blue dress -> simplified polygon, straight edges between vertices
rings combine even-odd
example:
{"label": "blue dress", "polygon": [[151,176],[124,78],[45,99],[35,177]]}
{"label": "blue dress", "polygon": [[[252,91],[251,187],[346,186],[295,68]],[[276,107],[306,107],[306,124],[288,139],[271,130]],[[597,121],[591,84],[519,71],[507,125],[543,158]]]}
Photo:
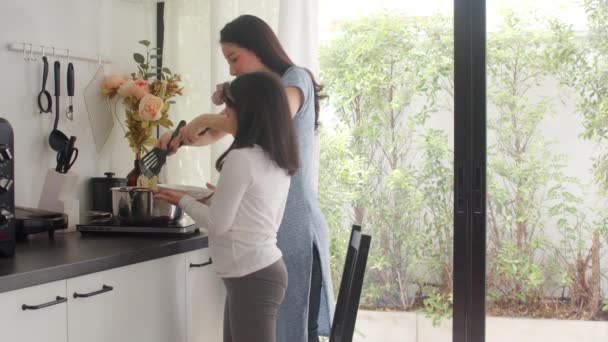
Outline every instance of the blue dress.
{"label": "blue dress", "polygon": [[314,87],[311,77],[305,69],[293,65],[281,76],[285,86],[299,87],[303,95],[303,103],[294,118],[300,161],[300,169],[292,178],[283,219],[278,232],[278,246],[281,250],[288,270],[288,286],[284,300],[279,310],[277,326],[277,342],[308,342],[308,309],[311,280],[313,253],[313,244],[317,247],[321,263],[322,281],[321,301],[318,322],[319,335],[328,337],[333,316],[333,289],[331,281],[329,263],[329,242],[328,229],[322,213],[319,208],[313,182],[314,177],[313,162],[315,131]]}

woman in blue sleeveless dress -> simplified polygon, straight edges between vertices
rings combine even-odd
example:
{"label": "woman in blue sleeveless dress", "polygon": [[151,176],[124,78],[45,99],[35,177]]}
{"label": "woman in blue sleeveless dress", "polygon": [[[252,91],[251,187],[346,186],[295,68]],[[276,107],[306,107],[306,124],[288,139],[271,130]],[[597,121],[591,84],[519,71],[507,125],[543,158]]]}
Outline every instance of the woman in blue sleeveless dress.
{"label": "woman in blue sleeveless dress", "polygon": [[[252,15],[243,15],[226,24],[219,34],[222,51],[230,67],[230,74],[234,76],[254,71],[270,71],[280,76],[284,84],[294,122],[300,159],[300,168],[292,178],[283,219],[278,232],[278,247],[282,251],[288,274],[288,286],[284,300],[279,310],[277,325],[277,342],[300,342],[319,341],[318,336],[329,336],[333,314],[333,290],[331,282],[329,263],[329,239],[327,226],[318,205],[314,184],[313,156],[315,131],[318,126],[319,108],[322,87],[316,83],[311,72],[294,64],[283,49],[276,35],[264,21]],[[220,130],[211,130],[202,136],[184,136],[185,132],[199,132],[208,126],[221,127],[222,115],[202,115],[191,121],[169,148],[175,153],[180,141],[190,145],[205,145],[215,142],[226,134]],[[221,88],[213,96],[214,103],[219,106],[221,97]],[[165,149],[170,131],[161,138],[160,146]]]}

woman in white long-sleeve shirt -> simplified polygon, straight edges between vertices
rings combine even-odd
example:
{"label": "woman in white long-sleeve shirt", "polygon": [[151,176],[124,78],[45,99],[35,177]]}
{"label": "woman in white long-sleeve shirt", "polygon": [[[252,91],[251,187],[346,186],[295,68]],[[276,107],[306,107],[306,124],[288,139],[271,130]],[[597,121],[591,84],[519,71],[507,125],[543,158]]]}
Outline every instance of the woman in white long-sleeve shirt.
{"label": "woman in white long-sleeve shirt", "polygon": [[238,76],[223,92],[226,105],[224,112],[228,120],[224,120],[221,127],[210,127],[234,134],[234,141],[227,151],[219,157],[215,165],[220,174],[215,193],[209,201],[200,202],[185,194],[177,191],[161,191],[154,198],[164,199],[183,208],[199,225],[208,229],[210,253],[218,273],[223,278],[227,291],[224,325],[224,342],[272,342],[276,340],[276,316],[287,287],[287,271],[277,244],[277,232],[284,213],[291,177],[298,168],[298,156],[294,129],[286,96],[280,80],[275,75],[264,72],[255,72]]}

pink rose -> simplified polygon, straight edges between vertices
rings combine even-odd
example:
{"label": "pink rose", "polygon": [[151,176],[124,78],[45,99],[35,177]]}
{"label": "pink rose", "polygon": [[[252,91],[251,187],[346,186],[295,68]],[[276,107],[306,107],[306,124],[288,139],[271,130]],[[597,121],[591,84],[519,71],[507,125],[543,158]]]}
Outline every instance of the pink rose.
{"label": "pink rose", "polygon": [[145,95],[150,93],[148,82],[145,80],[127,80],[118,88],[118,92],[120,96],[124,97],[128,97],[132,96],[140,99],[144,97]]}
{"label": "pink rose", "polygon": [[138,112],[141,119],[145,121],[155,121],[161,118],[161,111],[164,105],[164,104],[161,98],[155,96],[150,94],[146,94],[140,101],[139,106],[139,110]]}
{"label": "pink rose", "polygon": [[128,80],[121,85],[120,86],[117,91],[119,95],[123,97],[127,97],[132,96],[133,91],[132,90],[134,86],[134,81],[132,80]]}
{"label": "pink rose", "polygon": [[131,87],[131,91],[132,95],[139,99],[141,99],[146,95],[150,93],[148,82],[145,80],[136,80]]}
{"label": "pink rose", "polygon": [[126,80],[127,82],[127,77],[126,77],[122,75],[112,75],[104,78],[103,82],[102,80],[101,88],[107,90],[113,90],[119,88]]}

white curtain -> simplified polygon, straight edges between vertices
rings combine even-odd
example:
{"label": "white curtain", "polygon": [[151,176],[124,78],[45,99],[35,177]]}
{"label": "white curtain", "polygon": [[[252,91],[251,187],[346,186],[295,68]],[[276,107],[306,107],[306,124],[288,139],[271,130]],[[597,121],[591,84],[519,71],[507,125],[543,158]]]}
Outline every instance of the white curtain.
{"label": "white curtain", "polygon": [[[175,123],[182,119],[188,121],[202,113],[217,112],[220,108],[213,105],[210,100],[211,95],[217,84],[231,79],[226,62],[223,57],[219,43],[219,32],[224,25],[241,14],[250,14],[258,16],[269,24],[278,35],[287,51],[296,64],[309,68],[317,75],[317,0],[166,0],[165,5],[165,23],[163,65],[184,76],[184,94],[171,109],[170,116]],[[175,184],[186,184],[204,186],[205,181],[216,182],[217,174],[214,167],[215,161],[231,142],[229,137],[209,147],[184,147],[175,155],[169,158],[164,177],[167,182]]]}
{"label": "white curtain", "polygon": [[[318,81],[319,70],[318,55],[318,0],[311,1],[301,0],[280,0],[278,31],[276,31],[284,48],[295,64],[305,67],[312,71]],[[314,147],[313,168],[315,177],[313,179],[313,189],[318,190],[319,159],[320,153],[320,134],[315,135]]]}

